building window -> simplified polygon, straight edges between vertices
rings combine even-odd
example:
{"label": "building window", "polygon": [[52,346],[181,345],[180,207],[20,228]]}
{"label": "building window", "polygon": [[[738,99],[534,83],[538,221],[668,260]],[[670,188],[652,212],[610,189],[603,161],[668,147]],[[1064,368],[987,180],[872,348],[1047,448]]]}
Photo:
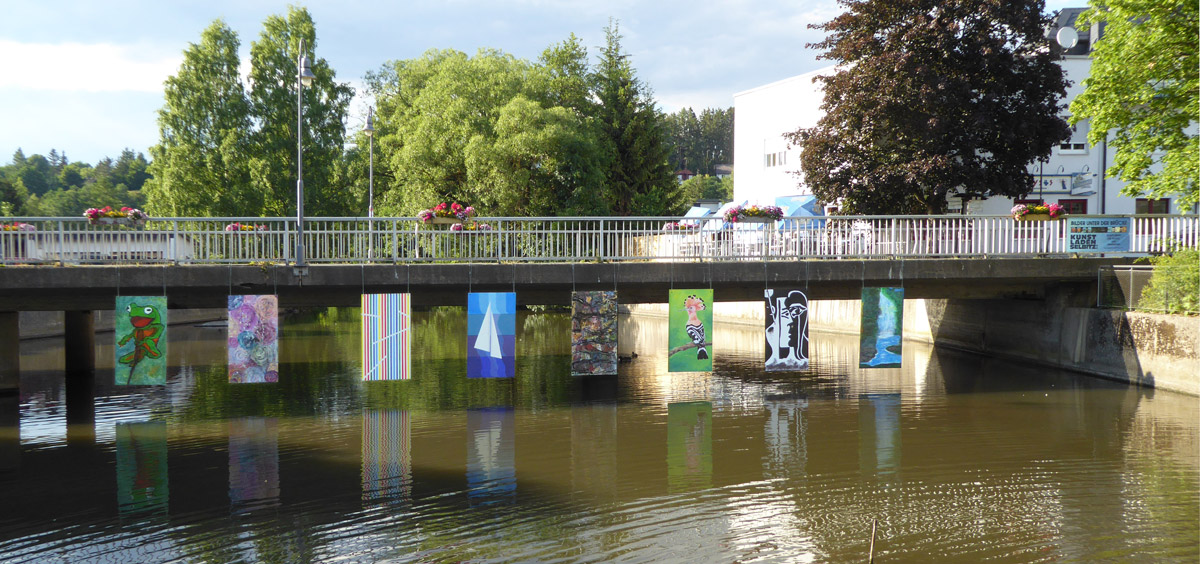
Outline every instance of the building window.
{"label": "building window", "polygon": [[1087,199],[1059,199],[1058,204],[1063,207],[1066,213],[1072,215],[1081,215],[1087,213]]}
{"label": "building window", "polygon": [[1170,198],[1153,199],[1137,198],[1135,205],[1135,214],[1165,214],[1170,213]]}
{"label": "building window", "polygon": [[1085,120],[1071,127],[1071,134],[1068,139],[1059,144],[1059,154],[1088,154],[1088,145],[1086,141],[1087,129]]}
{"label": "building window", "polygon": [[778,152],[768,153],[764,155],[764,161],[765,167],[769,168],[777,166],[782,166],[786,164],[786,151],[782,151]]}

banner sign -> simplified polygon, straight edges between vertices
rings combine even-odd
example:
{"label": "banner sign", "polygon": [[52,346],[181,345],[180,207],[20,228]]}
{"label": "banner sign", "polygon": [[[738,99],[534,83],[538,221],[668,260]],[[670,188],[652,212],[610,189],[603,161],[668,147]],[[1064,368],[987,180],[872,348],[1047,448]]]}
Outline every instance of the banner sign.
{"label": "banner sign", "polygon": [[868,287],[861,290],[860,368],[888,368],[901,366],[904,289],[893,287]]}
{"label": "banner sign", "polygon": [[571,371],[573,376],[600,375],[617,375],[617,293],[613,291],[581,291],[572,293],[572,350]]}
{"label": "banner sign", "polygon": [[361,296],[361,368],[363,381],[407,380],[411,378],[411,308],[410,293],[396,294],[365,294]]}
{"label": "banner sign", "polygon": [[1132,218],[1128,217],[1067,217],[1067,224],[1068,239],[1067,244],[1067,252],[1081,253],[1129,252],[1131,247],[1130,235]]}
{"label": "banner sign", "polygon": [[765,372],[806,370],[808,366],[808,301],[806,296],[801,290],[785,290],[767,289],[763,292],[765,297],[766,348],[767,358],[765,362]]}
{"label": "banner sign", "polygon": [[167,347],[167,302],[165,296],[117,296],[114,320],[116,339],[114,373],[114,385],[166,385]]}
{"label": "banner sign", "polygon": [[515,293],[468,293],[468,325],[467,378],[511,378],[515,376],[515,339],[516,317]]}
{"label": "banner sign", "polygon": [[680,290],[671,289],[669,293],[669,304],[668,372],[711,372],[713,363],[711,355],[712,321],[712,289]]}
{"label": "banner sign", "polygon": [[278,303],[276,295],[230,295],[228,299],[228,377],[230,383],[261,383],[278,381]]}

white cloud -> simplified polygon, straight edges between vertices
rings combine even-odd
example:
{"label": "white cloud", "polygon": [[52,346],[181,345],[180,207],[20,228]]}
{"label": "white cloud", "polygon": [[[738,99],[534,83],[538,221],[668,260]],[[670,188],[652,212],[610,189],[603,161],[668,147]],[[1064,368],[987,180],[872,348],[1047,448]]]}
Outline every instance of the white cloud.
{"label": "white cloud", "polygon": [[0,39],[0,52],[5,54],[5,71],[0,74],[0,88],[15,88],[33,90],[99,92],[136,92],[157,93],[162,91],[164,79],[178,71],[183,55],[166,56],[158,53],[149,54],[142,48],[104,43],[93,44],[71,43],[25,43]]}

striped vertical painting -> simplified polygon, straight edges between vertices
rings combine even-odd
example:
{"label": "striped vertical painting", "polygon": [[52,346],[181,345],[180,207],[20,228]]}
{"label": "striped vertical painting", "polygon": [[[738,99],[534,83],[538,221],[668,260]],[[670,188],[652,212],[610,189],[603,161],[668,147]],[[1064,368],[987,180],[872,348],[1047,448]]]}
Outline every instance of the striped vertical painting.
{"label": "striped vertical painting", "polygon": [[391,409],[383,410],[371,409],[364,411],[362,433],[362,501],[405,500],[410,499],[412,484],[412,468],[410,422],[409,411]]}
{"label": "striped vertical painting", "polygon": [[116,336],[114,374],[114,385],[165,385],[167,361],[167,300],[165,296],[117,296],[115,304],[114,327]]}
{"label": "striped vertical painting", "polygon": [[361,296],[361,349],[362,381],[407,380],[411,378],[411,298],[409,293],[394,294],[365,294]]}

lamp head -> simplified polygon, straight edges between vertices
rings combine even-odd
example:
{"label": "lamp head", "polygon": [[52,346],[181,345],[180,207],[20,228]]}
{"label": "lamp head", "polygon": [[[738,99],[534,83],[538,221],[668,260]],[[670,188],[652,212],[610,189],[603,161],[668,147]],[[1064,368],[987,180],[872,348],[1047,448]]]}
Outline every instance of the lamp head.
{"label": "lamp head", "polygon": [[302,84],[306,87],[311,86],[315,77],[312,71],[310,62],[308,56],[302,55],[300,59],[299,68],[299,77]]}
{"label": "lamp head", "polygon": [[368,137],[372,137],[375,130],[373,124],[373,107],[369,107],[368,114],[365,127],[364,127],[363,131]]}

